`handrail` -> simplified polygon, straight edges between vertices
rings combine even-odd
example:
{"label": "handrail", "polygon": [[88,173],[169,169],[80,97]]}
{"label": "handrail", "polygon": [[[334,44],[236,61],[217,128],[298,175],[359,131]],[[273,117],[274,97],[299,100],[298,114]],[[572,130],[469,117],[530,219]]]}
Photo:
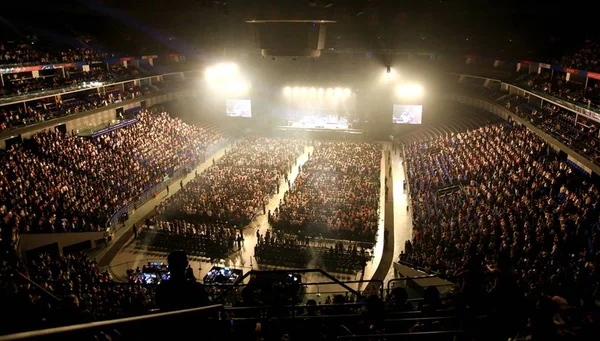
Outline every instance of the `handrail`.
{"label": "handrail", "polygon": [[61,303],[61,299],[60,299],[42,287],[34,281],[29,277],[20,272],[15,270],[15,273],[30,284],[34,286],[45,294],[50,297],[54,300]]}
{"label": "handrail", "polygon": [[338,337],[338,340],[349,340],[360,339],[358,340],[366,339],[370,340],[384,338],[413,338],[423,336],[448,335],[452,335],[464,333],[464,330],[452,330],[448,331],[435,331],[427,332],[405,333],[376,334],[358,335],[346,336],[342,336]]}
{"label": "handrail", "polygon": [[183,74],[187,72],[192,72],[197,70],[190,70],[186,71],[172,72],[154,74],[142,77],[135,78],[131,78],[91,87],[81,88],[74,90],[68,90],[71,88],[64,88],[56,89],[55,93],[40,95],[27,96],[23,95],[19,97],[25,96],[25,98],[19,99],[14,99],[11,97],[0,98],[0,106],[6,106],[11,105],[38,100],[46,98],[53,97],[60,94],[62,96],[74,93],[86,91],[99,89],[132,82],[137,80],[139,81],[147,79],[151,79],[155,77],[162,76],[168,76],[172,75]]}
{"label": "handrail", "polygon": [[[177,91],[159,89],[158,91],[152,92],[142,96],[123,100],[123,101],[117,103],[113,103],[88,110],[54,117],[41,121],[34,122],[30,124],[13,127],[0,130],[0,139],[6,139],[18,135],[36,131],[52,127],[59,124],[79,118],[84,117],[104,111],[111,110],[119,107],[123,107],[133,103],[139,102],[165,94],[173,93]],[[0,107],[3,106],[1,103]]]}
{"label": "handrail", "polygon": [[0,336],[0,341],[22,340],[37,337],[45,337],[68,332],[84,331],[88,329],[119,325],[132,322],[149,320],[172,316],[217,309],[222,309],[224,305],[218,304],[195,308],[173,311],[153,314],[140,316],[117,319],[69,326],[52,328],[48,329],[18,333],[4,336]]}

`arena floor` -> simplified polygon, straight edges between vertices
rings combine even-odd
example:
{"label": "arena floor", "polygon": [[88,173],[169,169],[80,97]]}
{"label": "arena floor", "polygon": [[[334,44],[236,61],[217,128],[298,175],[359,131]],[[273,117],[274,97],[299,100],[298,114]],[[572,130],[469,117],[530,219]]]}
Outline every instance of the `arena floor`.
{"label": "arena floor", "polygon": [[[351,275],[333,273],[341,281],[362,280],[371,280],[375,277],[387,280],[393,277],[393,268],[390,264],[397,259],[399,254],[404,248],[405,241],[411,237],[412,230],[409,213],[407,209],[408,198],[403,188],[404,172],[400,156],[389,149],[389,143],[383,142],[381,176],[382,185],[385,181],[389,165],[384,156],[388,150],[391,155],[392,177],[393,186],[386,201],[385,187],[381,185],[379,231],[373,260],[367,264],[364,274]],[[168,196],[164,190],[157,197],[136,210],[130,217],[126,225],[115,232],[115,239],[109,246],[93,254],[101,266],[108,268],[115,278],[124,278],[127,269],[134,269],[150,262],[166,262],[167,253],[151,251],[133,238],[132,223],[140,221],[153,212],[156,205]],[[241,251],[236,251],[229,257],[215,262],[197,257],[190,257],[190,262],[197,278],[203,278],[213,265],[218,265],[241,269],[245,272],[254,269],[284,269],[280,267],[257,265],[253,257],[257,229],[263,235],[269,227],[266,215],[260,215],[243,230],[244,240]],[[324,299],[328,294],[343,290],[337,285],[320,285],[307,288],[308,293],[320,293]],[[289,179],[293,182],[298,174],[298,165],[305,163],[312,148],[307,146],[289,175]],[[281,182],[280,193],[272,197],[267,209],[272,211],[279,203],[287,189],[287,183]],[[314,282],[328,281],[319,274],[305,276],[305,281]],[[390,229],[390,246],[384,249],[384,228]],[[212,164],[211,158],[197,168],[199,174]],[[181,188],[176,181],[170,188],[169,196],[175,193]],[[366,290],[367,283],[349,285],[358,290]],[[185,184],[195,176],[193,170],[188,176],[182,179]],[[224,150],[220,150],[214,155],[215,161],[224,155]],[[388,212],[386,221],[386,210],[392,208],[394,212]]]}

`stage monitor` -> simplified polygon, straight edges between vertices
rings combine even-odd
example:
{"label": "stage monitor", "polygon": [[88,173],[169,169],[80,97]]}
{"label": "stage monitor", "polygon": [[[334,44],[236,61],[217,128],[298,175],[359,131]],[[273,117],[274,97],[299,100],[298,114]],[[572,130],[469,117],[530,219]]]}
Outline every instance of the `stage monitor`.
{"label": "stage monitor", "polygon": [[243,99],[226,99],[226,112],[227,116],[232,117],[244,117],[248,118],[252,117],[251,108],[251,100]]}
{"label": "stage monitor", "polygon": [[422,117],[423,105],[414,105],[394,104],[393,109],[393,124],[422,124]]}

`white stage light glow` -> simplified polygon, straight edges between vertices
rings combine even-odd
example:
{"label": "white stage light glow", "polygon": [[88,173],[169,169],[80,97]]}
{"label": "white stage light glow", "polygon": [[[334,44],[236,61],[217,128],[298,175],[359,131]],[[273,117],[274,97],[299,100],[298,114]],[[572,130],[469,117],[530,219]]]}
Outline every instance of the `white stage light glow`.
{"label": "white stage light glow", "polygon": [[334,92],[335,91],[331,88],[327,88],[327,89],[326,91],[328,96],[332,96]]}
{"label": "white stage light glow", "polygon": [[283,91],[285,95],[287,95],[291,94],[292,90],[290,87],[285,87]]}
{"label": "white stage light glow", "polygon": [[335,93],[336,97],[340,97],[342,95],[343,91],[341,88],[335,88]]}
{"label": "white stage light glow", "polygon": [[344,89],[344,95],[347,96],[351,95],[351,90],[349,88],[345,88],[347,89]]}
{"label": "white stage light glow", "polygon": [[305,94],[307,93],[308,89],[306,87],[302,87],[302,93]]}
{"label": "white stage light glow", "polygon": [[419,97],[423,96],[424,91],[422,87],[419,85],[402,85],[397,88],[397,95],[401,97]]}
{"label": "white stage light glow", "polygon": [[318,90],[318,94],[321,95],[323,95],[324,91],[324,89],[323,88],[319,88]]}
{"label": "white stage light glow", "polygon": [[309,90],[310,93],[313,94],[315,93],[316,89],[313,87],[312,86]]}
{"label": "white stage light glow", "polygon": [[293,88],[293,93],[296,94],[298,94],[300,92],[300,88],[296,87]]}

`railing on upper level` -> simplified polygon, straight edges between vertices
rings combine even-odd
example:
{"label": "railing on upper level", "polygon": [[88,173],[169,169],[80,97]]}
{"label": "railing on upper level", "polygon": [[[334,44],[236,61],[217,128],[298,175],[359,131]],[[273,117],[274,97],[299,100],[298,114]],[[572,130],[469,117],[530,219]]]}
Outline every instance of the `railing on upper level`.
{"label": "railing on upper level", "polygon": [[[314,327],[324,328],[335,334],[334,337],[343,336],[362,338],[359,326],[364,317],[360,310],[369,305],[365,298],[372,293],[350,287],[356,284],[369,284],[370,280],[350,281],[341,281],[320,269],[309,269],[265,271],[253,270],[247,273],[235,284],[220,284],[221,293],[211,306],[164,313],[154,310],[147,315],[22,333],[0,337],[0,341],[45,339],[46,340],[108,340],[155,339],[177,339],[186,336],[196,335],[203,340],[212,340],[235,339],[253,333],[258,323],[262,324],[262,330],[272,328],[272,319],[277,317],[277,323],[292,335],[302,335]],[[268,276],[286,275],[291,273],[304,275],[307,281],[300,284],[310,292],[309,288],[321,285],[335,285],[342,289],[331,292],[322,291],[320,296],[314,296],[319,293],[306,293],[299,302],[293,299],[272,303],[246,306],[241,298],[233,306],[230,301],[249,283],[243,283],[248,279],[263,275]],[[382,322],[390,338],[394,338],[407,331],[419,322],[436,321],[444,325],[447,331],[440,336],[457,334],[461,321],[454,309],[442,308],[424,317],[420,311],[400,309],[396,311],[393,305],[388,309]],[[335,295],[343,295],[355,298],[343,303],[335,303],[321,302],[327,294],[331,299]],[[150,296],[156,285],[105,283],[103,285],[123,286],[127,288],[134,286],[145,286]],[[308,274],[323,276],[330,280],[323,282],[310,282]],[[423,298],[408,299],[413,307],[417,307]],[[397,279],[403,281],[419,280],[415,276]],[[310,300],[320,301],[314,305],[306,304]],[[416,333],[413,337],[427,336],[428,334]],[[338,326],[344,326],[340,332]]]}
{"label": "railing on upper level", "polygon": [[[62,96],[79,92],[94,90],[98,91],[104,88],[134,82],[143,82],[150,81],[157,77],[161,77],[177,75],[180,75],[186,72],[171,72],[169,73],[153,73],[120,79],[110,82],[91,83],[87,86],[83,86],[79,84],[75,86],[30,93],[22,95],[6,96],[0,98],[0,106],[4,106],[17,104],[25,102],[33,101],[51,97],[58,95]],[[190,70],[191,72],[195,70]]]}
{"label": "railing on upper level", "polygon": [[0,341],[27,340],[76,340],[80,341],[95,340],[143,340],[148,339],[152,340],[171,339],[176,335],[181,337],[185,332],[188,336],[197,335],[203,340],[219,340],[220,336],[213,324],[218,321],[219,312],[223,309],[223,305],[212,305],[203,307],[127,318],[82,324],[14,334],[4,336],[0,336]]}

